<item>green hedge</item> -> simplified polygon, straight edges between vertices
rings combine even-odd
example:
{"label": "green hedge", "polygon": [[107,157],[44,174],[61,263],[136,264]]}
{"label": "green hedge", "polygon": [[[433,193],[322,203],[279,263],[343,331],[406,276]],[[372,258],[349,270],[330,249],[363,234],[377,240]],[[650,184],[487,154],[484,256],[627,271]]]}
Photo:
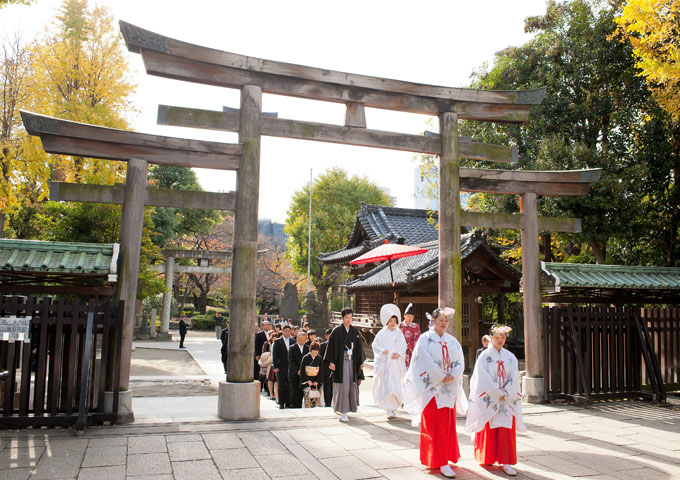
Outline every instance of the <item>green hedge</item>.
{"label": "green hedge", "polygon": [[214,314],[207,314],[203,315],[196,315],[191,318],[192,329],[197,330],[214,330],[215,326]]}

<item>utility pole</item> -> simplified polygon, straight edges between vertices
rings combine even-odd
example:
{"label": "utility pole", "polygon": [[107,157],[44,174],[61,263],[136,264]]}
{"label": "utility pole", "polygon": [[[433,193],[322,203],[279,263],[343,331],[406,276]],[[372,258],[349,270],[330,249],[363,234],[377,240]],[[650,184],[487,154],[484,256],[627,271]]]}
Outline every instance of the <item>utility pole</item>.
{"label": "utility pole", "polygon": [[311,292],[310,291],[310,282],[311,260],[311,229],[312,207],[312,169],[310,169],[309,194],[309,213],[308,236],[308,257],[307,280],[307,293]]}

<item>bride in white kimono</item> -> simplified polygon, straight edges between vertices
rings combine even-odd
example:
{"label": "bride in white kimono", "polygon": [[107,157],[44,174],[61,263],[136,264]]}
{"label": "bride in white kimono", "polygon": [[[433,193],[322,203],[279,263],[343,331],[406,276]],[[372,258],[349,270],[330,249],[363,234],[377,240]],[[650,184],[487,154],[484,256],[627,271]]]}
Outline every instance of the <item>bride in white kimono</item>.
{"label": "bride in white kimono", "polygon": [[474,451],[476,460],[482,464],[490,465],[496,462],[502,465],[505,473],[511,476],[517,475],[512,465],[517,463],[516,450],[516,431],[527,431],[522,419],[522,397],[520,389],[518,362],[515,356],[503,347],[511,328],[503,325],[495,325],[491,329],[491,343],[478,357],[470,383],[470,400],[465,429],[475,435]]}
{"label": "bride in white kimono", "polygon": [[407,345],[403,334],[397,327],[400,322],[401,312],[395,304],[385,304],[381,309],[380,316],[383,327],[376,336],[372,344],[375,359],[374,370],[373,397],[378,406],[386,410],[388,418],[394,418],[397,410],[402,406],[404,396],[403,379],[406,371],[405,360]]}

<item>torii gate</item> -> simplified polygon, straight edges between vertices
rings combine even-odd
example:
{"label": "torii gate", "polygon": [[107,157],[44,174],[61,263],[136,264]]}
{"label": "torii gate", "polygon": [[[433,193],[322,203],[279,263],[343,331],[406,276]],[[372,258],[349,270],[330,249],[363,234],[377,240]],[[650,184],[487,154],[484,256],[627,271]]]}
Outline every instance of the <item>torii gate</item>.
{"label": "torii gate", "polygon": [[[521,123],[527,120],[531,107],[541,102],[546,89],[518,91],[485,91],[426,85],[346,73],[248,57],[182,42],[120,21],[121,30],[129,51],[140,54],[148,74],[196,83],[241,89],[241,108],[239,112],[216,112],[160,106],[158,123],[238,131],[244,151],[237,182],[237,206],[232,284],[231,329],[229,348],[230,382],[248,383],[252,374],[252,336],[248,320],[255,317],[255,266],[254,243],[256,239],[259,184],[259,152],[261,135],[267,135],[435,154],[439,155],[439,304],[452,306],[460,313],[462,301],[462,279],[460,249],[460,231],[463,215],[460,210],[460,190],[522,194],[522,216],[467,215],[483,225],[503,224],[522,227],[526,254],[536,251],[536,261],[523,261],[525,292],[538,292],[538,217],[536,213],[536,195],[584,194],[599,171],[541,172],[459,169],[460,157],[508,163],[516,159],[516,152],[509,147],[471,142],[458,137],[458,119],[493,122]],[[345,127],[341,126],[263,117],[261,111],[262,92],[347,104]],[[438,116],[440,124],[439,138],[366,129],[365,107],[384,109]],[[528,377],[542,377],[540,294],[525,296],[525,341],[527,358],[536,358],[528,366]],[[246,219],[241,206],[250,200],[254,216]],[[543,224],[559,231],[561,219],[545,219]],[[231,384],[232,391],[223,398],[237,399],[236,384]],[[569,232],[578,226],[575,219],[567,219]],[[460,340],[462,327],[457,321],[453,331]]]}
{"label": "torii gate", "polygon": [[[89,125],[21,111],[22,120],[29,135],[40,136],[44,150],[49,153],[109,159],[127,162],[126,182],[124,188],[116,186],[79,185],[63,183],[57,185],[52,197],[61,200],[86,201],[123,204],[121,221],[119,266],[120,278],[116,294],[117,299],[125,301],[125,306],[121,353],[120,388],[129,389],[130,365],[140,253],[145,205],[183,207],[183,199],[194,208],[211,208],[219,206],[226,210],[235,210],[235,193],[182,192],[151,188],[146,185],[149,163],[186,167],[219,169],[224,170],[238,170],[242,151],[241,145],[158,136]],[[130,418],[118,419],[125,422],[132,419],[132,411],[128,407]]]}

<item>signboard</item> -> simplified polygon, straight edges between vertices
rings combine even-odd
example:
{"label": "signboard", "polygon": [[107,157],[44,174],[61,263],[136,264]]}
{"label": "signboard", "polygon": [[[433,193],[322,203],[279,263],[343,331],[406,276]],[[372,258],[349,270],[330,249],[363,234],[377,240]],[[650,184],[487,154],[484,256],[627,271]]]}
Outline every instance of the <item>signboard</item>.
{"label": "signboard", "polygon": [[0,340],[7,341],[29,341],[30,337],[30,322],[33,317],[22,317],[10,316],[8,317],[0,317]]}

